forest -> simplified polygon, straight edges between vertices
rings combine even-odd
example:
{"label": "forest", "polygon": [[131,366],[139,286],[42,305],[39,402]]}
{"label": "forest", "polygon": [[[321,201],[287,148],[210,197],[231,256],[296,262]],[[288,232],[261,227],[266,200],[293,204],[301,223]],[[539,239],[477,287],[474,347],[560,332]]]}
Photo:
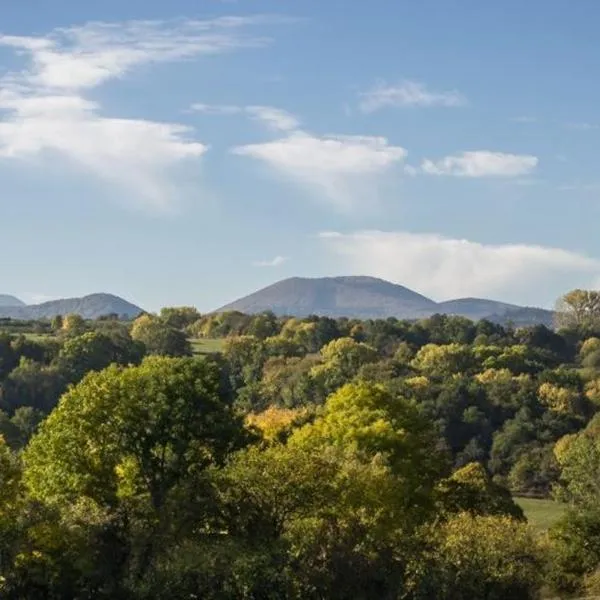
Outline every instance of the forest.
{"label": "forest", "polygon": [[[192,307],[169,307],[125,323],[112,314],[89,322],[73,314],[47,321],[0,320],[0,597],[10,599],[192,599],[439,600],[567,598],[600,595],[600,292],[574,290],[561,298],[553,329],[542,326],[520,328],[444,315],[413,321],[278,317],[269,312],[253,315],[231,312],[202,315]],[[521,499],[548,499],[563,511],[545,527],[535,527],[522,507]]]}

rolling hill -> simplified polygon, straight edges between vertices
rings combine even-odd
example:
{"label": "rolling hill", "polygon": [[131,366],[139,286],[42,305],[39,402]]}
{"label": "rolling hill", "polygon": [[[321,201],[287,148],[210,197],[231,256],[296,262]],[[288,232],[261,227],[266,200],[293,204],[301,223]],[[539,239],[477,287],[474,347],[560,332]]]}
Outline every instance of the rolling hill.
{"label": "rolling hill", "polygon": [[25,306],[24,302],[12,295],[0,294],[0,307],[10,307]]}
{"label": "rolling hill", "polygon": [[115,314],[122,318],[134,318],[144,311],[140,308],[117,296],[103,293],[97,293],[78,298],[60,299],[33,305],[15,305],[9,306],[0,304],[0,318],[27,319],[34,319],[51,318],[57,315],[63,315],[73,313],[78,314],[87,319],[94,319],[104,315]]}
{"label": "rolling hill", "polygon": [[361,276],[310,278],[291,278],[280,281],[220,308],[216,312],[235,310],[249,314],[270,311],[278,315],[286,315],[303,317],[313,314],[332,317],[381,318],[417,319],[437,314],[449,314],[463,316],[473,320],[487,319],[504,324],[510,321],[522,326],[536,324],[552,325],[552,312],[544,309],[524,307],[497,301],[477,298],[463,298],[438,303],[405,287],[377,278]]}

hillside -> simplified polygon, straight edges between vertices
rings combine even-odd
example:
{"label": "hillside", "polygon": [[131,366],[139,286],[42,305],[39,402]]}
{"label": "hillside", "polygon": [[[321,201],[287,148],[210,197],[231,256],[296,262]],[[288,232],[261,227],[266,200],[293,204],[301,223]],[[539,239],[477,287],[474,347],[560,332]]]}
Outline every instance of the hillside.
{"label": "hillside", "polygon": [[215,312],[221,312],[233,310],[251,314],[267,311],[271,311],[278,315],[306,316],[312,314],[334,317],[373,318],[395,317],[401,319],[423,318],[435,314],[448,314],[464,316],[473,320],[487,319],[502,323],[513,322],[519,325],[541,324],[552,325],[552,312],[543,309],[523,307],[498,301],[475,298],[462,298],[438,303],[403,286],[372,277],[347,277],[307,278],[292,278],[283,280],[224,306]]}
{"label": "hillside", "polygon": [[25,306],[24,302],[12,295],[0,294],[0,307],[8,307]]}
{"label": "hillside", "polygon": [[361,318],[385,318],[390,316],[401,315],[407,318],[415,318],[435,312],[436,303],[429,299],[405,287],[372,277],[335,277],[314,279],[302,278],[292,278],[281,281],[238,300],[221,308],[218,312],[234,310],[250,314],[270,310],[279,315],[307,316],[313,314],[333,317],[346,316]]}
{"label": "hillside", "polygon": [[57,315],[63,315],[73,313],[78,314],[87,319],[94,319],[107,314],[115,314],[123,318],[133,318],[141,313],[142,309],[117,296],[103,293],[98,293],[79,298],[73,298],[50,301],[35,305],[22,305],[12,306],[0,305],[0,318],[29,319],[51,318]]}

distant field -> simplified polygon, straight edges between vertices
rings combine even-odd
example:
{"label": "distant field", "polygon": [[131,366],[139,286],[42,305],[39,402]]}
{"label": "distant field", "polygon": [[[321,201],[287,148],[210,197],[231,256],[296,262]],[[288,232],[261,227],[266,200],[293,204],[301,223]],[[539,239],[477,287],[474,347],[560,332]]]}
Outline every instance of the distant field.
{"label": "distant field", "polygon": [[222,351],[224,342],[224,339],[201,338],[195,338],[189,340],[192,347],[192,350],[195,355],[200,355],[214,353]]}
{"label": "distant field", "polygon": [[26,339],[27,339],[34,342],[38,342],[50,339],[54,339],[55,337],[53,334],[49,333],[23,333]]}
{"label": "distant field", "polygon": [[520,497],[515,497],[515,501],[523,510],[529,522],[535,530],[540,532],[545,531],[561,517],[566,510],[566,505],[552,500]]}

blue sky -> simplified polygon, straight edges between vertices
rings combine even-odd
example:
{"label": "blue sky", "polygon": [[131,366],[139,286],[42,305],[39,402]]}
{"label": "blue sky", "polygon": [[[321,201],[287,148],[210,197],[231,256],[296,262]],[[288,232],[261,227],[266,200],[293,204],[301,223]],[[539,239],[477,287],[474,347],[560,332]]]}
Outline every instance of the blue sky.
{"label": "blue sky", "polygon": [[384,277],[437,299],[476,296],[546,306],[572,287],[597,287],[600,282],[600,176],[598,172],[600,117],[597,28],[600,6],[595,0],[472,2],[465,0],[374,0],[368,3],[337,0],[126,1],[82,2],[55,0],[51,3],[13,3],[4,8],[0,35],[0,231],[0,292],[16,294],[28,302],[102,291],[116,293],[152,311],[166,305],[195,305],[207,311],[284,277],[362,274]]}

